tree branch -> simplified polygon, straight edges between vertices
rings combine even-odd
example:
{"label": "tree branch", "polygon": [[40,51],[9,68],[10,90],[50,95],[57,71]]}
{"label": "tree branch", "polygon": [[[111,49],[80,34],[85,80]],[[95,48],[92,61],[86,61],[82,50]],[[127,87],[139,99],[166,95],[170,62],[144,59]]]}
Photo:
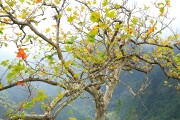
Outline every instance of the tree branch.
{"label": "tree branch", "polygon": [[20,119],[27,120],[51,120],[53,119],[45,115],[29,114],[25,114],[25,115],[21,117],[21,116],[16,117],[14,120],[22,120]]}
{"label": "tree branch", "polygon": [[[65,89],[67,89],[62,85],[61,85],[57,82],[51,81],[47,79],[35,78],[29,78],[21,80],[22,83],[31,82],[39,82],[37,81],[42,82],[55,86],[60,86]],[[14,83],[10,83],[9,85],[4,86],[0,88],[0,91],[2,91],[6,89],[11,88],[18,85],[18,81]]]}

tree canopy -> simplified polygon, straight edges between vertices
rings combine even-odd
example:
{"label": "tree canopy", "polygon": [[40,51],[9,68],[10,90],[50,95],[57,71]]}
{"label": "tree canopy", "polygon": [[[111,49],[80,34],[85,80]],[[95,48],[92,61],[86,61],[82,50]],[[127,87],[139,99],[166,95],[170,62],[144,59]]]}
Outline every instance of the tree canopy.
{"label": "tree canopy", "polygon": [[[5,59],[0,63],[2,67],[6,69],[1,76],[0,92],[16,86],[26,87],[28,90],[28,95],[27,99],[19,104],[18,108],[12,108],[12,110],[17,109],[16,113],[12,112],[13,114],[9,113],[9,117],[12,119],[55,119],[61,110],[85,91],[91,94],[94,99],[96,106],[95,120],[105,120],[107,108],[115,88],[119,83],[125,85],[135,97],[149,85],[147,81],[141,85],[140,89],[136,92],[122,80],[118,80],[122,71],[129,71],[136,70],[148,74],[155,65],[159,65],[166,75],[166,76],[180,80],[180,54],[175,53],[174,50],[180,51],[180,44],[179,35],[173,31],[170,25],[174,19],[169,18],[169,9],[171,9],[170,0],[165,0],[161,2],[157,1],[152,5],[157,14],[151,14],[151,9],[148,5],[141,8],[134,6],[130,6],[128,0],[117,1],[109,0],[51,0],[0,0],[0,32],[1,36],[0,44],[2,49],[12,44],[16,46],[16,57],[12,60]],[[56,87],[63,88],[48,104],[45,100],[50,99],[44,91],[34,87],[33,82],[43,82]],[[43,115],[23,113],[26,109],[30,109],[34,106],[36,102],[41,102],[44,113]],[[172,32],[169,36],[163,36],[163,31],[167,29]],[[101,91],[103,86],[106,91]],[[35,90],[35,94],[31,93]]]}

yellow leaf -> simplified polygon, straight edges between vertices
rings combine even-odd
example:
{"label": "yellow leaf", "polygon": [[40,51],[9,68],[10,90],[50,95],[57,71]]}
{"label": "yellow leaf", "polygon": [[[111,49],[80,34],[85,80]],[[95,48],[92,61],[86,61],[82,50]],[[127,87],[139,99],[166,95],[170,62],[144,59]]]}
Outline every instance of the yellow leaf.
{"label": "yellow leaf", "polygon": [[11,20],[8,18],[3,18],[4,22],[9,22]]}
{"label": "yellow leaf", "polygon": [[45,32],[48,33],[50,30],[50,28],[47,28]]}
{"label": "yellow leaf", "polygon": [[81,11],[84,11],[85,7],[83,6],[81,6]]}
{"label": "yellow leaf", "polygon": [[160,13],[159,17],[160,16],[164,16],[164,13]]}
{"label": "yellow leaf", "polygon": [[69,7],[65,10],[69,11],[73,10]]}
{"label": "yellow leaf", "polygon": [[24,11],[21,15],[22,20],[23,19],[26,18],[26,13]]}
{"label": "yellow leaf", "polygon": [[23,1],[25,0],[20,0],[21,3],[25,2]]}
{"label": "yellow leaf", "polygon": [[69,16],[71,17],[68,17],[67,21],[69,22],[73,22],[73,21],[75,17],[73,16]]}
{"label": "yellow leaf", "polygon": [[110,24],[110,20],[107,20],[107,24]]}
{"label": "yellow leaf", "polygon": [[58,13],[58,18],[61,18],[62,17],[62,13],[60,13],[59,15]]}
{"label": "yellow leaf", "polygon": [[109,35],[112,36],[113,34],[113,32],[109,32]]}
{"label": "yellow leaf", "polygon": [[3,86],[0,82],[0,88],[3,88]]}
{"label": "yellow leaf", "polygon": [[95,25],[92,29],[92,31],[97,32],[98,32],[98,30],[99,26],[97,25]]}
{"label": "yellow leaf", "polygon": [[151,18],[150,23],[153,24],[154,22],[153,18],[152,20]]}
{"label": "yellow leaf", "polygon": [[60,4],[60,0],[55,0],[53,1],[57,4]]}
{"label": "yellow leaf", "polygon": [[180,70],[180,66],[177,66],[178,70]]}
{"label": "yellow leaf", "polygon": [[68,120],[78,120],[75,118],[68,118]]}
{"label": "yellow leaf", "polygon": [[167,6],[170,7],[170,2],[167,2]]}
{"label": "yellow leaf", "polygon": [[7,40],[7,36],[5,34],[4,36],[4,40]]}
{"label": "yellow leaf", "polygon": [[175,34],[175,38],[178,39],[179,38],[179,34]]}
{"label": "yellow leaf", "polygon": [[166,45],[170,44],[169,43],[169,40],[164,40],[163,44]]}
{"label": "yellow leaf", "polygon": [[90,19],[92,22],[98,22],[101,16],[100,12],[98,11],[94,12],[91,12]]}

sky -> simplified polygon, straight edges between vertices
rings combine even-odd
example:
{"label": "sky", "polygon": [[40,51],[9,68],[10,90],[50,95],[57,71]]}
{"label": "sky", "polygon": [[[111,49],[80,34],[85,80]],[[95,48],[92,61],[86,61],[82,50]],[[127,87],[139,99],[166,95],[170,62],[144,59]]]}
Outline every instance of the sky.
{"label": "sky", "polygon": [[[180,0],[169,0],[171,1],[170,4],[171,6],[169,10],[170,16],[170,17],[175,18],[176,18],[173,23],[173,25],[172,23],[174,29],[179,29],[179,30],[178,30],[180,34],[180,24],[179,20],[180,22]],[[142,5],[152,6],[152,2],[153,3],[156,1],[162,1],[162,2],[166,0],[128,0],[131,2],[134,4],[134,3],[138,5],[136,6],[144,6]],[[157,11],[152,9],[151,12],[153,13],[157,13]]]}

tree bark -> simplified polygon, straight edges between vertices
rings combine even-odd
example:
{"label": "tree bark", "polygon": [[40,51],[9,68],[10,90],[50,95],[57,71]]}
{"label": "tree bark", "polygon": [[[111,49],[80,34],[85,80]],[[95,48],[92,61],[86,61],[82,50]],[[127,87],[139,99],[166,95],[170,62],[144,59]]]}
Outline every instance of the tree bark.
{"label": "tree bark", "polygon": [[104,94],[99,91],[97,93],[94,97],[95,99],[96,107],[95,120],[105,120],[106,118],[106,116],[107,108],[112,97],[112,94],[114,90],[117,85],[117,82],[114,82],[108,85],[106,85],[106,90],[105,94]]}
{"label": "tree bark", "polygon": [[105,120],[106,118],[106,108],[102,106],[101,107],[97,107],[96,110],[95,116],[95,120]]}
{"label": "tree bark", "polygon": [[96,107],[95,120],[105,120],[106,116],[107,107],[104,100],[104,96],[103,93],[100,93],[100,95],[99,93],[95,99]]}
{"label": "tree bark", "polygon": [[112,95],[118,83],[119,77],[122,70],[122,66],[119,66],[118,69],[115,70],[115,74],[114,75],[115,81],[112,81],[106,85],[106,88],[105,93],[103,93],[99,90],[94,90],[93,94],[92,94],[95,100],[96,106],[95,120],[106,120],[107,108],[109,104],[112,97]]}
{"label": "tree bark", "polygon": [[18,117],[13,119],[16,120],[54,120],[54,118],[49,117],[45,115],[41,115],[31,114],[25,114],[24,117]]}

